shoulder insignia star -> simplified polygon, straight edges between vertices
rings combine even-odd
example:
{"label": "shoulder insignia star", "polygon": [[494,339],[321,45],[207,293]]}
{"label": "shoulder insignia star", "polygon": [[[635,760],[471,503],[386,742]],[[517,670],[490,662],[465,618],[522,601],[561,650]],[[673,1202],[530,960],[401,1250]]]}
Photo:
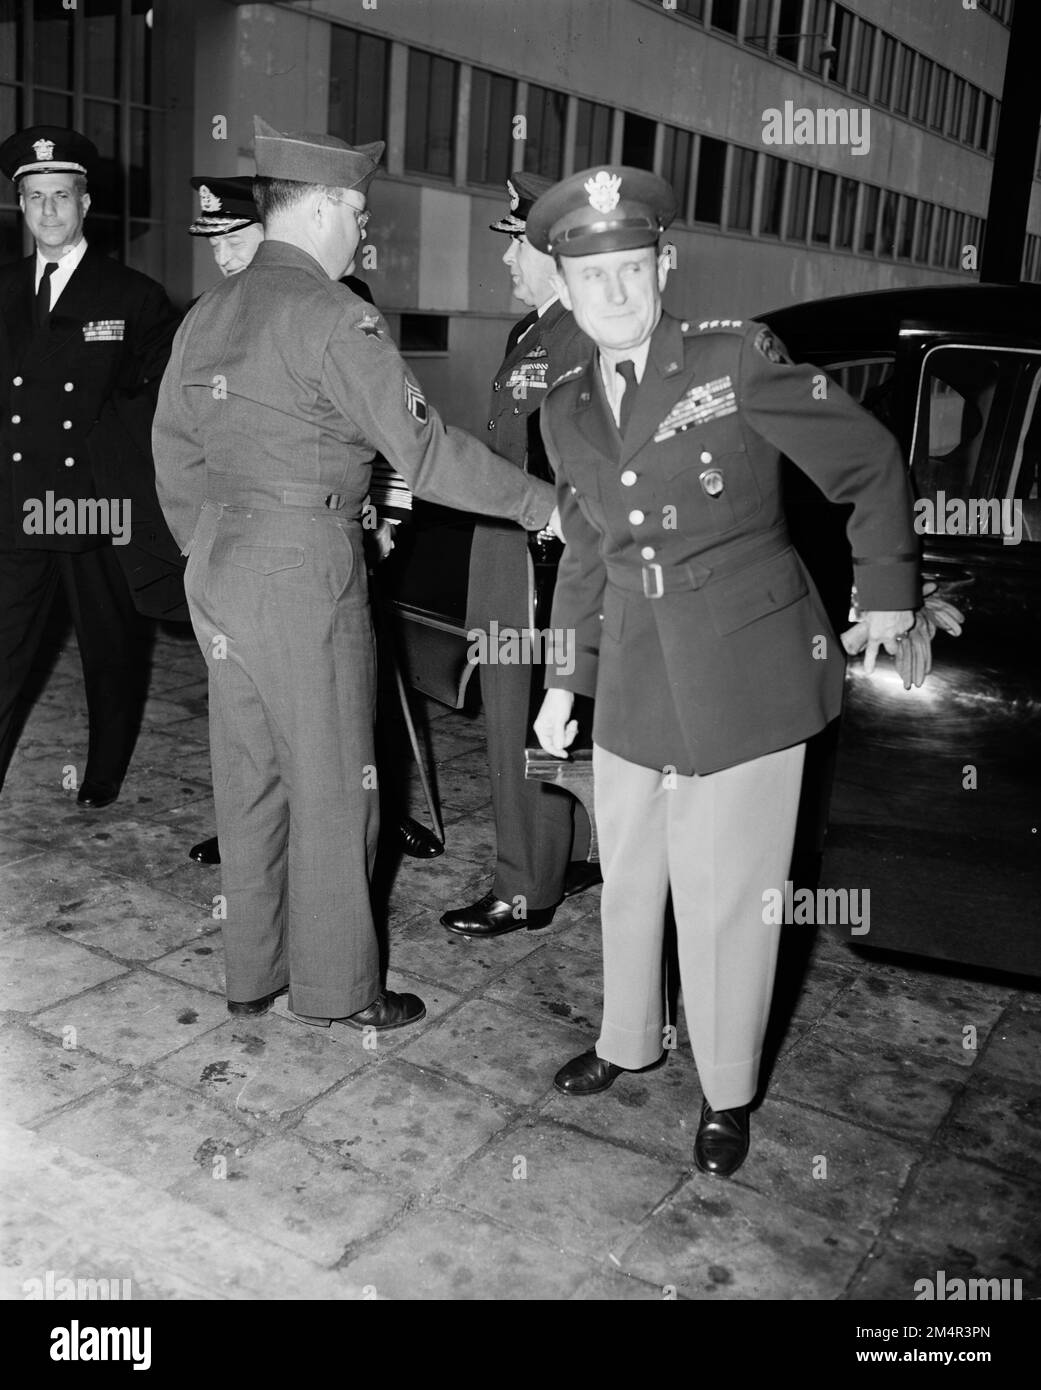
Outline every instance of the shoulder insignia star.
{"label": "shoulder insignia star", "polygon": [[378,315],[371,313],[366,313],[358,322],[356,326],[365,336],[378,337],[380,333],[380,320]]}

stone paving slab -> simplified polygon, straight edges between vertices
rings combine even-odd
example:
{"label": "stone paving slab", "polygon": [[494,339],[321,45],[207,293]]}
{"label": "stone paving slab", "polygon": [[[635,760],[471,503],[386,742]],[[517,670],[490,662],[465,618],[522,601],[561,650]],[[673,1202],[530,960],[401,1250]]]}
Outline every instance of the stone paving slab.
{"label": "stone paving slab", "polygon": [[0,1030],[0,1092],[3,1098],[3,1114],[8,1119],[27,1124],[70,1102],[117,1079],[124,1072],[120,1066],[105,1062],[80,1050],[64,1048],[60,1040],[17,1025],[10,1025]]}
{"label": "stone paving slab", "polygon": [[[486,997],[543,1018],[569,1023],[586,1031],[592,1044],[599,1032],[603,992],[603,970],[600,958],[575,949],[571,939],[562,935],[546,940],[538,951],[527,955],[507,969],[486,991]],[[562,1056],[560,1065],[569,1058]]]}
{"label": "stone paving slab", "polygon": [[1041,1080],[1037,1077],[1030,1083],[1002,1077],[973,1074],[972,1081],[963,1091],[948,1120],[944,1138],[948,1146],[965,1157],[986,1162],[1006,1172],[1034,1182],[1041,1180]]}
{"label": "stone paving slab", "polygon": [[57,850],[0,869],[0,928],[21,931],[46,925],[53,918],[63,917],[83,904],[105,886],[126,885],[122,875],[103,873],[84,856],[63,850]]}
{"label": "stone paving slab", "polygon": [[181,899],[134,881],[117,886],[109,885],[72,909],[58,912],[48,925],[66,939],[98,949],[125,961],[148,961],[157,959],[179,946],[202,942],[214,931],[216,924],[204,918]]}
{"label": "stone paving slab", "polygon": [[76,1045],[107,1059],[138,1065],[152,1061],[190,1043],[197,1036],[215,1027],[227,1018],[225,1002],[160,975],[136,971],[33,1016],[34,1026],[60,1036],[66,1028],[75,1028]]}
{"label": "stone paving slab", "polygon": [[740,1299],[827,1300],[836,1297],[856,1273],[869,1248],[870,1239],[848,1231],[843,1224],[802,1211],[795,1221],[789,1206],[743,1187],[699,1174],[653,1217],[619,1257],[623,1271],[684,1298],[706,1301]]}
{"label": "stone paving slab", "polygon": [[60,1021],[55,1017],[55,1029],[60,1035],[62,1027],[82,1017],[84,1007],[76,998],[93,986],[124,974],[125,967],[44,930],[6,934],[0,944],[0,1008],[31,1012],[66,996],[69,1001],[59,1007]]}
{"label": "stone paving slab", "polygon": [[777,1063],[769,1093],[775,1097],[803,1102],[837,1116],[884,1131],[897,1139],[925,1141],[935,1133],[966,1082],[966,1069],[959,1061],[941,1060],[929,1052],[904,1050],[864,1040],[826,1022],[820,1023]]}
{"label": "stone paving slab", "polygon": [[511,1119],[514,1111],[504,1103],[397,1058],[389,1058],[312,1104],[293,1131],[391,1179],[425,1192],[431,1188],[482,1146]]}
{"label": "stone paving slab", "polygon": [[632,1232],[678,1185],[685,1173],[681,1167],[545,1121],[514,1127],[468,1165],[452,1184],[452,1197],[471,1210],[496,1218],[514,1229],[569,1250],[605,1260],[627,1242]]}
{"label": "stone paving slab", "polygon": [[0,1173],[12,1224],[20,1240],[16,1249],[5,1243],[5,1288],[9,1297],[23,1297],[23,1280],[43,1277],[56,1267],[81,1278],[131,1278],[134,1298],[360,1299],[361,1291],[340,1271],[327,1271],[283,1248],[274,1260],[271,1244],[247,1231],[232,1228],[213,1216],[122,1173],[91,1156],[82,1156],[5,1122],[0,1137]]}

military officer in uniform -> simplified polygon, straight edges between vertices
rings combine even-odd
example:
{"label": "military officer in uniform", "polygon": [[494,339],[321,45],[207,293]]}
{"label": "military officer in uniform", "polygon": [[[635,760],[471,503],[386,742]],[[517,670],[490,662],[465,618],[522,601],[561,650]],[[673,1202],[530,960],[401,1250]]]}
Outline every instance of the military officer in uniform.
{"label": "military officer in uniform", "polygon": [[[569,793],[526,778],[524,754],[531,722],[533,682],[541,689],[541,667],[490,661],[479,668],[496,834],[496,868],[490,891],[472,905],[448,911],[440,918],[447,930],[470,937],[492,937],[526,927],[530,930],[548,926],[561,899],[599,882],[599,868],[584,861],[589,839],[588,816]],[[585,341],[553,287],[554,260],[532,246],[525,234],[525,218],[536,198],[552,186],[549,179],[518,171],[507,182],[510,210],[490,228],[511,237],[502,259],[509,270],[515,296],[532,310],[511,329],[504,359],[493,382],[488,427],[489,441],[496,452],[533,476],[551,478],[539,430],[539,410],[547,386],[571,360],[577,342]],[[515,526],[489,521],[476,525],[471,549],[466,624],[469,634],[510,631],[520,633],[549,620],[548,603],[537,616],[529,538]],[[552,582],[546,573],[559,557],[560,541],[535,538],[531,543],[547,554],[540,566],[541,584]]]}
{"label": "military officer in uniform", "polygon": [[[253,196],[253,177],[245,176],[230,177],[199,175],[189,180],[199,197],[199,213],[189,227],[189,235],[208,238],[216,264],[225,278],[248,267],[265,236]],[[374,460],[370,499],[381,523],[376,537],[381,558],[394,546],[394,530],[411,516],[411,493],[404,481],[380,455]],[[432,858],[444,852],[441,842],[429,829],[401,811],[396,816],[398,846],[411,857]],[[193,845],[188,856],[197,863],[215,865],[220,863],[219,840],[215,835]],[[351,275],[342,281],[369,303],[374,302],[365,282]],[[380,767],[389,768],[393,740],[383,732]],[[397,689],[389,688],[379,701],[387,725],[386,709],[397,702]],[[397,800],[401,802],[402,790],[397,786]],[[384,645],[390,641],[390,634],[384,634]],[[384,792],[391,778],[384,777]]]}
{"label": "military officer in uniform", "polygon": [[[160,285],[100,253],[84,236],[84,220],[91,203],[86,180],[99,155],[91,142],[74,130],[38,125],[8,138],[0,148],[0,170],[16,184],[20,207],[36,244],[29,259],[0,269],[0,427],[5,476],[0,508],[0,783],[15,745],[15,708],[59,584],[67,596],[84,671],[89,723],[88,752],[76,799],[83,806],[101,808],[117,798],[135,743],[147,678],[147,649],[139,612],[158,617],[184,617],[180,559],[157,506],[149,437],[156,396],[178,319]],[[61,511],[76,521],[38,533],[29,516],[50,496],[55,517]],[[131,533],[114,536],[115,503]]]}
{"label": "military officer in uniform", "polygon": [[780,931],[764,921],[764,891],[783,888],[792,849],[805,741],[840,712],[845,658],[809,577],[787,537],[779,487],[780,456],[788,455],[833,501],[852,504],[848,527],[861,618],[842,638],[847,652],[865,649],[868,670],[881,647],[894,654],[921,598],[908,482],[895,439],[831,381],[822,393],[816,368],[792,364],[768,327],[731,318],[678,321],[660,307],[669,262],[655,247],[675,211],[672,189],[651,173],[622,167],[580,171],[542,196],[528,216],[528,236],[559,261],[558,293],[597,348],[550,388],[542,410],[542,434],[555,469],[565,544],[552,623],[577,631],[576,671],[550,671],[536,731],[545,750],[562,757],[571,739],[574,694],[595,694],[594,783],[603,872],[604,1013],[598,1043],[557,1072],[556,1087],[572,1097],[601,1092],[623,1072],[654,1066],[663,1054],[662,939],[666,898],[671,888],[685,1011],[704,1097],[693,1157],[700,1171],[729,1177],[745,1158]]}
{"label": "military officer in uniform", "polygon": [[443,424],[393,346],[381,315],[336,280],[352,268],[382,142],[354,149],[333,136],[281,133],[255,119],[256,195],[266,235],[250,267],[205,294],[181,326],[162,386],[154,433],[160,495],[173,533],[189,554],[185,584],[196,634],[209,667],[211,756],[221,854],[228,1000],[232,1013],[262,1013],[288,984],[290,1010],[320,1024],[338,1017],[357,1027],[391,1028],[413,1023],[426,1011],[418,997],[381,990],[380,960],[368,889],[378,833],[378,786],[373,749],[374,655],[360,520],[376,449],[392,459],[417,494],[447,505],[511,517],[527,530],[543,528],[553,515],[553,489],[499,459],[470,437]]}

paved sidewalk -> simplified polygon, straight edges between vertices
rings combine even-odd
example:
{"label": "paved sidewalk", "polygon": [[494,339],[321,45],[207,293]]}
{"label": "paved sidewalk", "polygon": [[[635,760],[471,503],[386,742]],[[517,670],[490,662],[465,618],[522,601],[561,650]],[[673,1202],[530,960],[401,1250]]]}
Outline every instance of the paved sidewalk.
{"label": "paved sidewalk", "polygon": [[[32,713],[0,801],[0,1048],[3,1098],[4,1297],[24,1298],[28,1279],[131,1279],[133,1298],[752,1299],[913,1299],[920,1278],[1020,1278],[1024,1299],[1041,1295],[1041,1089],[1041,996],[1023,989],[883,962],[820,933],[790,1021],[783,1020],[768,1096],[753,1117],[753,1152],[731,1182],[696,1174],[690,1158],[701,1093],[685,1046],[660,1071],[621,1080],[602,1097],[569,1101],[551,1087],[557,1066],[592,1043],[599,1016],[598,891],[567,902],[549,930],[474,943],[447,935],[438,915],[484,892],[494,852],[480,720],[428,706],[449,849],[442,859],[401,863],[391,893],[391,987],[421,993],[429,1010],[422,1024],[381,1038],[371,1052],[350,1029],[313,1030],[276,1011],[256,1020],[230,1020],[224,1005],[220,933],[211,911],[220,873],[188,862],[186,848],[213,830],[202,661],[191,639],[161,636],[144,727],[123,795],[104,812],[82,811],[62,782],[85,755],[86,723],[75,643],[65,648]],[[798,962],[808,928],[789,927],[788,957]]]}

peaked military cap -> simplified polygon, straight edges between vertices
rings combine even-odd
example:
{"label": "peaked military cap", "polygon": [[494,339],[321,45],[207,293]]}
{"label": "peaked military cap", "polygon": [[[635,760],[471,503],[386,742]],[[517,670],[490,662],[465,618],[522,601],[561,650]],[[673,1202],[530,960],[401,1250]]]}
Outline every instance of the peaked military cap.
{"label": "peaked military cap", "polygon": [[556,184],[539,198],[527,217],[527,239],[545,253],[563,256],[581,256],[653,245],[676,215],[676,198],[668,182],[646,170],[625,166],[608,166],[583,170]]}
{"label": "peaked military cap", "polygon": [[200,212],[189,228],[189,233],[194,236],[214,237],[236,231],[261,220],[253,199],[251,176],[220,177],[196,176],[189,181],[199,194]]}
{"label": "peaked military cap", "polygon": [[376,171],[385,146],[382,141],[354,147],[334,136],[307,132],[280,133],[255,114],[254,119],[254,149],[258,176],[354,190],[364,194]]}
{"label": "peaked military cap", "polygon": [[539,175],[518,171],[510,176],[505,182],[509,196],[509,212],[498,221],[490,225],[489,229],[513,235],[525,234],[526,220],[533,205],[538,198],[552,187],[552,180]]}
{"label": "peaked military cap", "polygon": [[0,147],[0,170],[13,182],[28,174],[56,172],[68,172],[88,175],[99,158],[99,152],[93,142],[73,129],[47,125],[37,125],[10,136]]}

